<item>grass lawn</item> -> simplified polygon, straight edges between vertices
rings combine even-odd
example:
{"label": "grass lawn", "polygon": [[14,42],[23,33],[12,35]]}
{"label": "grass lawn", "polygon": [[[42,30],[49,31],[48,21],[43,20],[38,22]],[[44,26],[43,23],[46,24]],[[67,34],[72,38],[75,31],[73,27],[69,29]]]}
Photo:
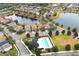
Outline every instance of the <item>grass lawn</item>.
{"label": "grass lawn", "polygon": [[24,36],[20,38],[22,39],[21,40],[25,43],[27,41],[28,41],[26,37]]}
{"label": "grass lawn", "polygon": [[0,56],[17,56],[18,53],[15,47],[13,45],[13,48],[7,52],[1,53],[0,51]]}
{"label": "grass lawn", "polygon": [[79,44],[79,42],[75,39],[74,39],[70,36],[64,35],[61,35],[57,36],[52,36],[52,42],[57,46],[60,51],[64,51],[65,49],[64,50],[65,45],[70,44],[71,46],[72,51],[74,49],[74,45],[77,44]]}

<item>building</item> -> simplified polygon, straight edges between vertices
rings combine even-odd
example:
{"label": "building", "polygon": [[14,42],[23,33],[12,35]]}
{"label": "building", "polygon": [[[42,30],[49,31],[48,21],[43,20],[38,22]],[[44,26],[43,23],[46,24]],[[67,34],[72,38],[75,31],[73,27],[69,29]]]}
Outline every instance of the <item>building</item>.
{"label": "building", "polygon": [[2,32],[0,32],[0,52],[3,51],[1,52],[8,51],[12,48],[12,47],[11,43],[10,45],[6,38]]}
{"label": "building", "polygon": [[74,3],[72,4],[70,4],[67,8],[67,9],[74,10],[79,10],[79,3],[75,3],[77,4]]}

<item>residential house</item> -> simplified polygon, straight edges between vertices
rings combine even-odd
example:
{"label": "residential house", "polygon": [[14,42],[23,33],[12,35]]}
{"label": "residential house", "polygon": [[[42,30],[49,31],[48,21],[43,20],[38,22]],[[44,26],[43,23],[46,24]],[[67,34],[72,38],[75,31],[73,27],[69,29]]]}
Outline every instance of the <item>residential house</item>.
{"label": "residential house", "polygon": [[0,52],[3,51],[1,52],[8,51],[12,48],[12,47],[11,43],[10,45],[6,38],[2,32],[0,32]]}

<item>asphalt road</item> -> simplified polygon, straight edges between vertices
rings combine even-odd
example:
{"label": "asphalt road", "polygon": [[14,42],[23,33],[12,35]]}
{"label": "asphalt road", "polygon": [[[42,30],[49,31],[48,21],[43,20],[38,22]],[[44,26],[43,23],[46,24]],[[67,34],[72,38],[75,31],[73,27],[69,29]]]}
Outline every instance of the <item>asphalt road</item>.
{"label": "asphalt road", "polygon": [[7,28],[4,29],[8,34],[9,35],[12,37],[20,51],[20,55],[23,56],[30,56],[30,52],[29,51],[21,41],[20,39],[21,35],[15,34],[13,35],[10,31],[9,32]]}

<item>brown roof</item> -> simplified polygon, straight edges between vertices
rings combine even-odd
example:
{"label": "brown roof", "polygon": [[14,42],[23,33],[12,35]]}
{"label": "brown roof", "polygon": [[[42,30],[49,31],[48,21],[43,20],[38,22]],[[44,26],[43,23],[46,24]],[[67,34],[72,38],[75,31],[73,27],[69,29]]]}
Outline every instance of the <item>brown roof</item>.
{"label": "brown roof", "polygon": [[6,37],[4,35],[0,35],[0,42],[4,41]]}

